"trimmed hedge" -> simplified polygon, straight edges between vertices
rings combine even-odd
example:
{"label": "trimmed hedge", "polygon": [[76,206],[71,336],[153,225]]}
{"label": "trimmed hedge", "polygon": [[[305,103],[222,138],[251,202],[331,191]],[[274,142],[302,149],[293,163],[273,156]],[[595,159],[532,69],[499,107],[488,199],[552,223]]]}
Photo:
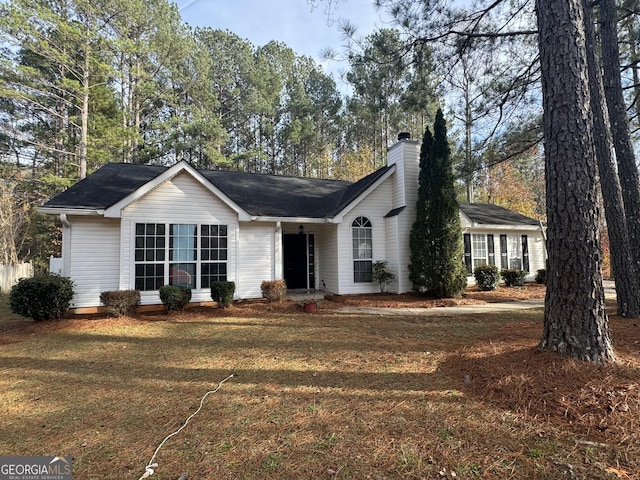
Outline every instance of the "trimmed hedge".
{"label": "trimmed hedge", "polygon": [[235,288],[235,283],[231,281],[217,281],[211,283],[211,298],[222,308],[232,305]]}
{"label": "trimmed hedge", "polygon": [[282,302],[286,297],[287,288],[286,284],[284,280],[275,280],[273,281],[263,281],[261,284],[261,290],[262,296],[271,302]]}
{"label": "trimmed hedge", "polygon": [[504,280],[507,287],[519,286],[523,286],[525,283],[525,279],[528,272],[522,270],[516,269],[505,269],[501,271],[501,275]]}
{"label": "trimmed hedge", "polygon": [[547,273],[546,269],[538,269],[535,278],[536,283],[541,284],[546,284],[547,274]]}
{"label": "trimmed hedge", "polygon": [[480,289],[484,291],[497,290],[501,277],[498,268],[494,265],[479,265],[474,271],[474,276],[477,284]]}
{"label": "trimmed hedge", "polygon": [[122,291],[106,291],[101,293],[100,298],[101,301],[105,306],[109,314],[116,317],[133,315],[137,307],[140,303],[140,292],[136,290],[124,290]]}
{"label": "trimmed hedge", "polygon": [[53,274],[38,274],[31,278],[22,279],[11,289],[9,301],[12,312],[22,316],[31,318],[35,321],[39,321],[62,318],[68,310],[74,294],[72,281],[68,278]]}
{"label": "trimmed hedge", "polygon": [[192,293],[189,287],[174,285],[165,285],[160,288],[159,293],[160,298],[165,307],[168,311],[182,310],[191,300]]}

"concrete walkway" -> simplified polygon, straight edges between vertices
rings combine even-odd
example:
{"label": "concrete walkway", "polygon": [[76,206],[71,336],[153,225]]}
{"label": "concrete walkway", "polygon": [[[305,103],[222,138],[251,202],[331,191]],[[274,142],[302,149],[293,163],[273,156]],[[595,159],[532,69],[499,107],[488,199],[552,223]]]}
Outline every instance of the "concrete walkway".
{"label": "concrete walkway", "polygon": [[426,308],[412,308],[408,307],[398,308],[364,307],[345,307],[338,309],[342,313],[393,316],[409,315],[414,316],[441,316],[471,314],[479,314],[491,312],[499,312],[539,308],[544,307],[544,300],[528,300],[515,302],[494,303]]}

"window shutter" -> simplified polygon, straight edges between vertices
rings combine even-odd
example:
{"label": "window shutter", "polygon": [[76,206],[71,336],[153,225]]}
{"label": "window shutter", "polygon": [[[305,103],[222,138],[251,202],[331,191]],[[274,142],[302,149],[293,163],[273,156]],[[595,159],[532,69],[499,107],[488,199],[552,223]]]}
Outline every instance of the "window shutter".
{"label": "window shutter", "polygon": [[522,235],[521,240],[522,238],[522,246],[523,266],[523,270],[529,272],[530,267],[529,262],[528,243],[528,239],[527,235]]}
{"label": "window shutter", "polygon": [[501,234],[500,237],[501,260],[501,269],[505,269],[509,268],[508,265],[507,239],[507,234]]}
{"label": "window shutter", "polygon": [[495,260],[494,241],[494,237],[491,233],[487,235],[488,258],[488,263],[495,266]]}
{"label": "window shutter", "polygon": [[468,274],[473,274],[472,268],[471,247],[471,235],[467,233],[463,235],[464,245],[464,259]]}

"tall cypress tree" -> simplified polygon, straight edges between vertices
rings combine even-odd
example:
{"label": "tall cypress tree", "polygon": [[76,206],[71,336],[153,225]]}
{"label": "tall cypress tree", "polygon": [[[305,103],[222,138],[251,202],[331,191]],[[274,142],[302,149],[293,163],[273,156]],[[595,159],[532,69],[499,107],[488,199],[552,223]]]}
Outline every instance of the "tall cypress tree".
{"label": "tall cypress tree", "polygon": [[420,170],[416,220],[413,225],[410,237],[411,262],[410,269],[410,278],[416,291],[423,291],[439,297],[450,297],[459,296],[466,288],[466,273],[463,262],[462,238],[458,203],[455,196],[454,179],[445,121],[442,112],[439,108],[435,120],[433,137],[428,127],[424,134],[420,157]]}

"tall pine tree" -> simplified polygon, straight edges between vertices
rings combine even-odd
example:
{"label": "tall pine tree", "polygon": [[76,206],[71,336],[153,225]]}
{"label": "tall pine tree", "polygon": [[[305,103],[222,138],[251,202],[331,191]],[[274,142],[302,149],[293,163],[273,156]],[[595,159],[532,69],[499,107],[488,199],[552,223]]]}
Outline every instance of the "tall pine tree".
{"label": "tall pine tree", "polygon": [[411,260],[410,269],[410,278],[416,291],[422,291],[440,297],[458,297],[466,288],[466,273],[463,262],[462,238],[458,203],[455,196],[453,169],[447,135],[446,124],[442,112],[439,108],[435,119],[433,136],[427,127],[424,135],[420,157],[420,170],[416,220],[412,228],[410,239]]}

